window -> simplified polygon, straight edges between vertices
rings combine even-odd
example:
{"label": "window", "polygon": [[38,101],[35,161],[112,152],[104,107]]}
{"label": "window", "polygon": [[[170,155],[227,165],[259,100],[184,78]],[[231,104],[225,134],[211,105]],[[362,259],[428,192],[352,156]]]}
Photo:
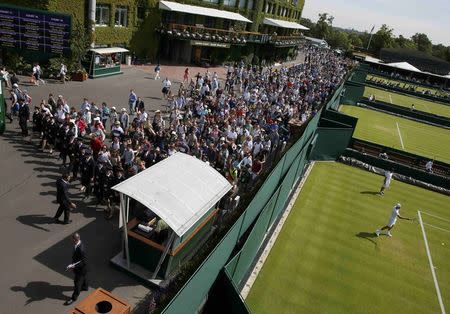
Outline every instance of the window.
{"label": "window", "polygon": [[141,20],[144,19],[145,19],[146,15],[146,7],[143,5],[138,5],[137,8],[137,19]]}
{"label": "window", "polygon": [[204,26],[207,28],[214,28],[215,26],[215,18],[208,16],[206,16],[204,22]]}
{"label": "window", "polygon": [[239,0],[239,8],[245,8],[246,2],[246,0]]}
{"label": "window", "polygon": [[238,0],[224,0],[223,4],[227,6],[235,7],[236,5],[236,1]]}
{"label": "window", "polygon": [[109,25],[110,21],[110,10],[109,5],[101,4],[97,4],[96,7],[96,11],[95,24],[98,25]]}
{"label": "window", "polygon": [[247,9],[252,10],[253,10],[254,2],[253,0],[248,0],[247,5]]}
{"label": "window", "polygon": [[205,2],[213,3],[214,4],[218,4],[219,2],[219,0],[202,0]]}
{"label": "window", "polygon": [[118,6],[116,7],[115,18],[115,26],[124,27],[128,26],[127,25],[127,14],[128,10],[127,7],[122,6]]}

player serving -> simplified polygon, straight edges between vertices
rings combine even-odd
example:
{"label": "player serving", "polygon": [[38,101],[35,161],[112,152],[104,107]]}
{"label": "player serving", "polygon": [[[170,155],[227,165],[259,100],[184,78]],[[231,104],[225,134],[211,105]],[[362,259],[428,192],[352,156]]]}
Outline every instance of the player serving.
{"label": "player serving", "polygon": [[381,228],[382,229],[377,229],[375,232],[376,236],[379,236],[382,230],[388,230],[387,233],[388,236],[392,238],[391,229],[394,227],[398,217],[400,219],[410,220],[414,220],[411,218],[409,218],[401,216],[399,212],[401,207],[401,203],[397,203],[394,207],[391,214],[388,224]]}

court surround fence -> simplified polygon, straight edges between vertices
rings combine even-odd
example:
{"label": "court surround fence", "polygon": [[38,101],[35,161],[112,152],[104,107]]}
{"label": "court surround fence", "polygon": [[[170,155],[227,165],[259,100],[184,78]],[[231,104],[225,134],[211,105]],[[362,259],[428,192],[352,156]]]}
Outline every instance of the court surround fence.
{"label": "court surround fence", "polygon": [[[216,304],[211,307],[231,310],[239,309],[239,313],[244,313],[247,309],[240,295],[240,288],[247,274],[268,231],[283,212],[290,195],[296,184],[303,175],[307,164],[311,158],[312,153],[325,159],[336,160],[348,145],[354,128],[345,122],[351,121],[356,125],[356,119],[336,112],[329,114],[327,110],[339,104],[344,88],[342,84],[330,100],[308,123],[301,136],[288,150],[273,169],[251,201],[226,234],[167,306],[162,313],[194,313],[205,304],[208,298]],[[338,131],[343,129],[342,139],[336,143],[332,149],[325,149],[331,130],[329,126]],[[231,298],[220,298],[213,294],[224,292]],[[319,122],[325,126],[320,131]],[[315,150],[314,146],[318,145],[319,149]],[[236,247],[241,248],[236,251]],[[227,280],[232,282],[223,282]]]}

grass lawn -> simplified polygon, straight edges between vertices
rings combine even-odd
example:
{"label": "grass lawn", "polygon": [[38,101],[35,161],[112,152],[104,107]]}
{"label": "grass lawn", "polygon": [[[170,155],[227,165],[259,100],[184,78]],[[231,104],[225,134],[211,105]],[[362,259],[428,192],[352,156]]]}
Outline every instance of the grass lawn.
{"label": "grass lawn", "polygon": [[394,92],[388,92],[384,90],[370,87],[366,86],[364,92],[364,96],[368,98],[371,94],[375,95],[376,99],[389,103],[408,108],[411,108],[411,105],[414,104],[416,110],[434,114],[445,117],[450,117],[450,105],[447,105],[435,102],[425,100],[421,98],[399,94]]}
{"label": "grass lawn", "polygon": [[450,95],[450,93],[445,91],[440,90],[436,88],[428,87],[420,85],[421,84],[409,83],[405,82],[394,79],[390,79],[380,76],[369,74],[367,76],[367,80],[373,79],[380,80],[380,79],[387,83],[401,84],[400,85],[400,87],[405,89],[410,86],[414,86],[416,87],[416,91],[422,92],[423,91],[430,91],[434,95],[439,95],[446,96]]}
{"label": "grass lawn", "polygon": [[424,157],[436,159],[450,164],[450,130],[425,124],[364,108],[348,105],[341,105],[340,111],[347,114],[358,118],[358,122],[354,133],[354,137],[389,147],[391,147],[413,153]]}
{"label": "grass lawn", "polygon": [[254,313],[441,313],[420,226],[417,222],[399,220],[392,232],[392,239],[384,235],[376,237],[373,232],[388,221],[393,206],[399,201],[402,205],[401,216],[416,217],[418,208],[440,217],[438,226],[442,229],[436,229],[437,222],[429,220],[427,216],[423,215],[424,222],[433,226],[425,226],[429,244],[444,305],[450,308],[450,223],[441,217],[450,219],[449,197],[404,183],[393,181],[390,188],[383,197],[376,194],[384,178],[380,176],[355,168],[337,163],[316,163],[256,280],[245,302]]}

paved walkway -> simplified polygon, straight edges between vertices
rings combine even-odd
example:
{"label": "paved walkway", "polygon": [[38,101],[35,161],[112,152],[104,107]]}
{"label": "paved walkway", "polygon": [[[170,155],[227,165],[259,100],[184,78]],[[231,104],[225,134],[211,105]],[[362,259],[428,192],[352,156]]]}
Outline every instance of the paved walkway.
{"label": "paved walkway", "polygon": [[[32,143],[22,140],[16,119],[12,124],[8,124],[4,136],[0,137],[0,158],[2,162],[0,186],[0,232],[4,253],[0,261],[2,276],[0,283],[0,304],[5,305],[0,313],[65,313],[70,309],[62,304],[71,295],[73,275],[64,268],[71,262],[72,244],[69,236],[74,232],[79,232],[87,247],[90,276],[90,292],[99,287],[109,290],[136,306],[150,291],[133,278],[112,268],[109,264],[109,259],[121,250],[121,234],[118,229],[118,217],[108,222],[103,217],[102,209],[97,207],[91,202],[82,202],[76,181],[72,186],[70,192],[78,208],[71,214],[72,223],[66,226],[52,223],[52,219],[57,208],[55,182],[61,173],[60,162],[55,157],[39,151],[37,140]],[[104,101],[111,106],[127,108],[129,89],[134,88],[137,94],[143,98],[147,109],[151,112],[162,107],[167,102],[161,98],[161,82],[153,79],[153,66],[124,67],[123,75],[79,82],[68,82],[64,84],[53,82],[40,86],[20,86],[29,92],[35,105],[42,99],[47,99],[49,93],[64,95],[70,106],[74,106],[78,109],[84,97],[99,104]],[[185,70],[185,66],[162,66],[162,76],[167,75],[175,82],[173,86],[176,90]],[[226,68],[209,68],[210,73],[216,71],[222,79],[225,74]],[[204,73],[204,68],[190,67],[191,74]],[[83,292],[80,300],[89,293]],[[28,78],[23,77],[21,81],[25,82]]]}

